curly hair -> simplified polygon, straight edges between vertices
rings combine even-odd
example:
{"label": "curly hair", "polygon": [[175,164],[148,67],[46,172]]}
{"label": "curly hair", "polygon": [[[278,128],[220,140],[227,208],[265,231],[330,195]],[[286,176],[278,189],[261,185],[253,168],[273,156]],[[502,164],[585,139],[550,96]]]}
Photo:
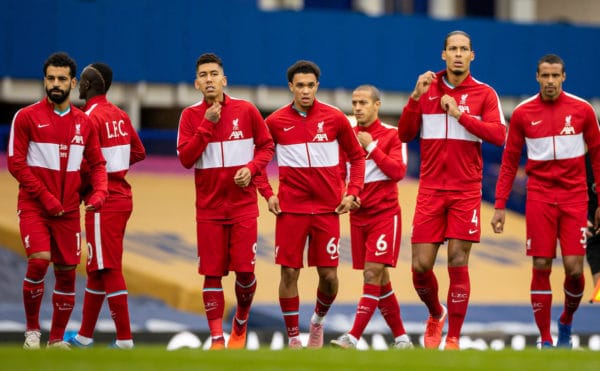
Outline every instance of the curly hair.
{"label": "curly hair", "polygon": [[77,68],[76,63],[67,53],[63,52],[56,52],[48,57],[44,64],[43,69],[44,76],[46,76],[48,66],[63,67],[70,67],[70,74],[71,78],[75,78],[77,72]]}

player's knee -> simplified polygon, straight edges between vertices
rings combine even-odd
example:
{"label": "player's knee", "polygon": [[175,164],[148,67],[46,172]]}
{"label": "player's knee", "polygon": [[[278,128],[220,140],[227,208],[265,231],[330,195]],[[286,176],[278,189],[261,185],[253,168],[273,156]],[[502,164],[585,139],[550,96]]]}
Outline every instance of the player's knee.
{"label": "player's knee", "polygon": [[373,267],[366,267],[363,272],[363,274],[364,282],[368,284],[380,284],[382,280],[383,276],[383,269],[381,269]]}

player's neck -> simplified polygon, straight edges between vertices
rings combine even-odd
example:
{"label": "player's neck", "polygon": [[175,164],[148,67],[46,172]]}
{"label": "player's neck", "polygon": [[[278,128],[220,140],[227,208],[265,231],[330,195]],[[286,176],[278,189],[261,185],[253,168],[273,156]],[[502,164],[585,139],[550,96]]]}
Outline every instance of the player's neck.
{"label": "player's neck", "polygon": [[69,109],[70,105],[70,101],[71,100],[67,99],[65,101],[59,104],[56,103],[49,100],[52,105],[53,105],[55,111],[59,113],[63,113],[67,111]]}
{"label": "player's neck", "polygon": [[447,71],[446,78],[447,82],[453,86],[451,87],[455,87],[460,85],[467,77],[469,73],[470,72],[466,71],[460,74],[456,74],[451,71]]}

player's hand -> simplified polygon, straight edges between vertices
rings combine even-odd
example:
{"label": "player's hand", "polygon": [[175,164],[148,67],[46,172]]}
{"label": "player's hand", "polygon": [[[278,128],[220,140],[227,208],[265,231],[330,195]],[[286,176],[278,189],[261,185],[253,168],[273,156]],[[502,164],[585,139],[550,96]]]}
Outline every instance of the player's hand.
{"label": "player's hand", "polygon": [[277,196],[273,195],[268,200],[268,205],[269,211],[275,215],[277,215],[281,214],[281,208],[280,210],[279,200]]}
{"label": "player's hand", "polygon": [[355,196],[351,195],[347,195],[342,198],[342,200],[340,204],[339,204],[335,210],[336,213],[340,215],[348,212],[353,209],[353,204],[354,205],[355,205],[354,209],[360,206],[360,204],[358,204],[358,198],[355,199]]}
{"label": "player's hand", "polygon": [[359,197],[356,197],[356,200],[353,200],[351,208],[351,210],[355,210],[361,207],[361,201]]}
{"label": "player's hand", "polygon": [[462,113],[458,108],[456,101],[453,97],[446,94],[445,95],[444,94],[440,100],[440,102],[441,108],[445,111],[451,116],[457,119],[457,121]]}
{"label": "player's hand", "polygon": [[250,169],[246,167],[243,167],[239,169],[238,170],[234,176],[234,180],[235,184],[243,188],[248,186],[251,180],[251,173]]}
{"label": "player's hand", "polygon": [[427,92],[432,83],[438,78],[435,73],[431,71],[427,71],[419,76],[415,87],[410,97],[414,100],[419,100],[422,95]]}
{"label": "player's hand", "polygon": [[586,238],[590,238],[592,237],[598,233],[598,230],[595,229],[593,224],[589,219],[587,222]]}
{"label": "player's hand", "polygon": [[220,120],[222,106],[219,102],[215,101],[206,111],[205,114],[205,118],[215,124]]}
{"label": "player's hand", "polygon": [[372,143],[373,141],[372,135],[369,133],[364,131],[360,131],[359,133],[358,131],[357,137],[362,147],[366,149],[368,145]]}
{"label": "player's hand", "polygon": [[495,209],[494,214],[491,221],[491,225],[495,233],[501,233],[503,232],[503,228],[505,221],[505,210],[503,209]]}

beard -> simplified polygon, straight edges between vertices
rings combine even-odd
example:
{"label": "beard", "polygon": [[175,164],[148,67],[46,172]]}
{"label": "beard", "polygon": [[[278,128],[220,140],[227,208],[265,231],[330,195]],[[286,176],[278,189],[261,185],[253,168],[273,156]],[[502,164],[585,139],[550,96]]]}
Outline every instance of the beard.
{"label": "beard", "polygon": [[466,70],[463,70],[455,69],[450,71],[452,72],[452,73],[457,76],[460,76],[466,73]]}
{"label": "beard", "polygon": [[47,96],[53,103],[57,104],[61,104],[65,102],[69,96],[70,93],[70,89],[63,91],[57,88],[54,88],[49,90],[47,88],[46,91]]}

